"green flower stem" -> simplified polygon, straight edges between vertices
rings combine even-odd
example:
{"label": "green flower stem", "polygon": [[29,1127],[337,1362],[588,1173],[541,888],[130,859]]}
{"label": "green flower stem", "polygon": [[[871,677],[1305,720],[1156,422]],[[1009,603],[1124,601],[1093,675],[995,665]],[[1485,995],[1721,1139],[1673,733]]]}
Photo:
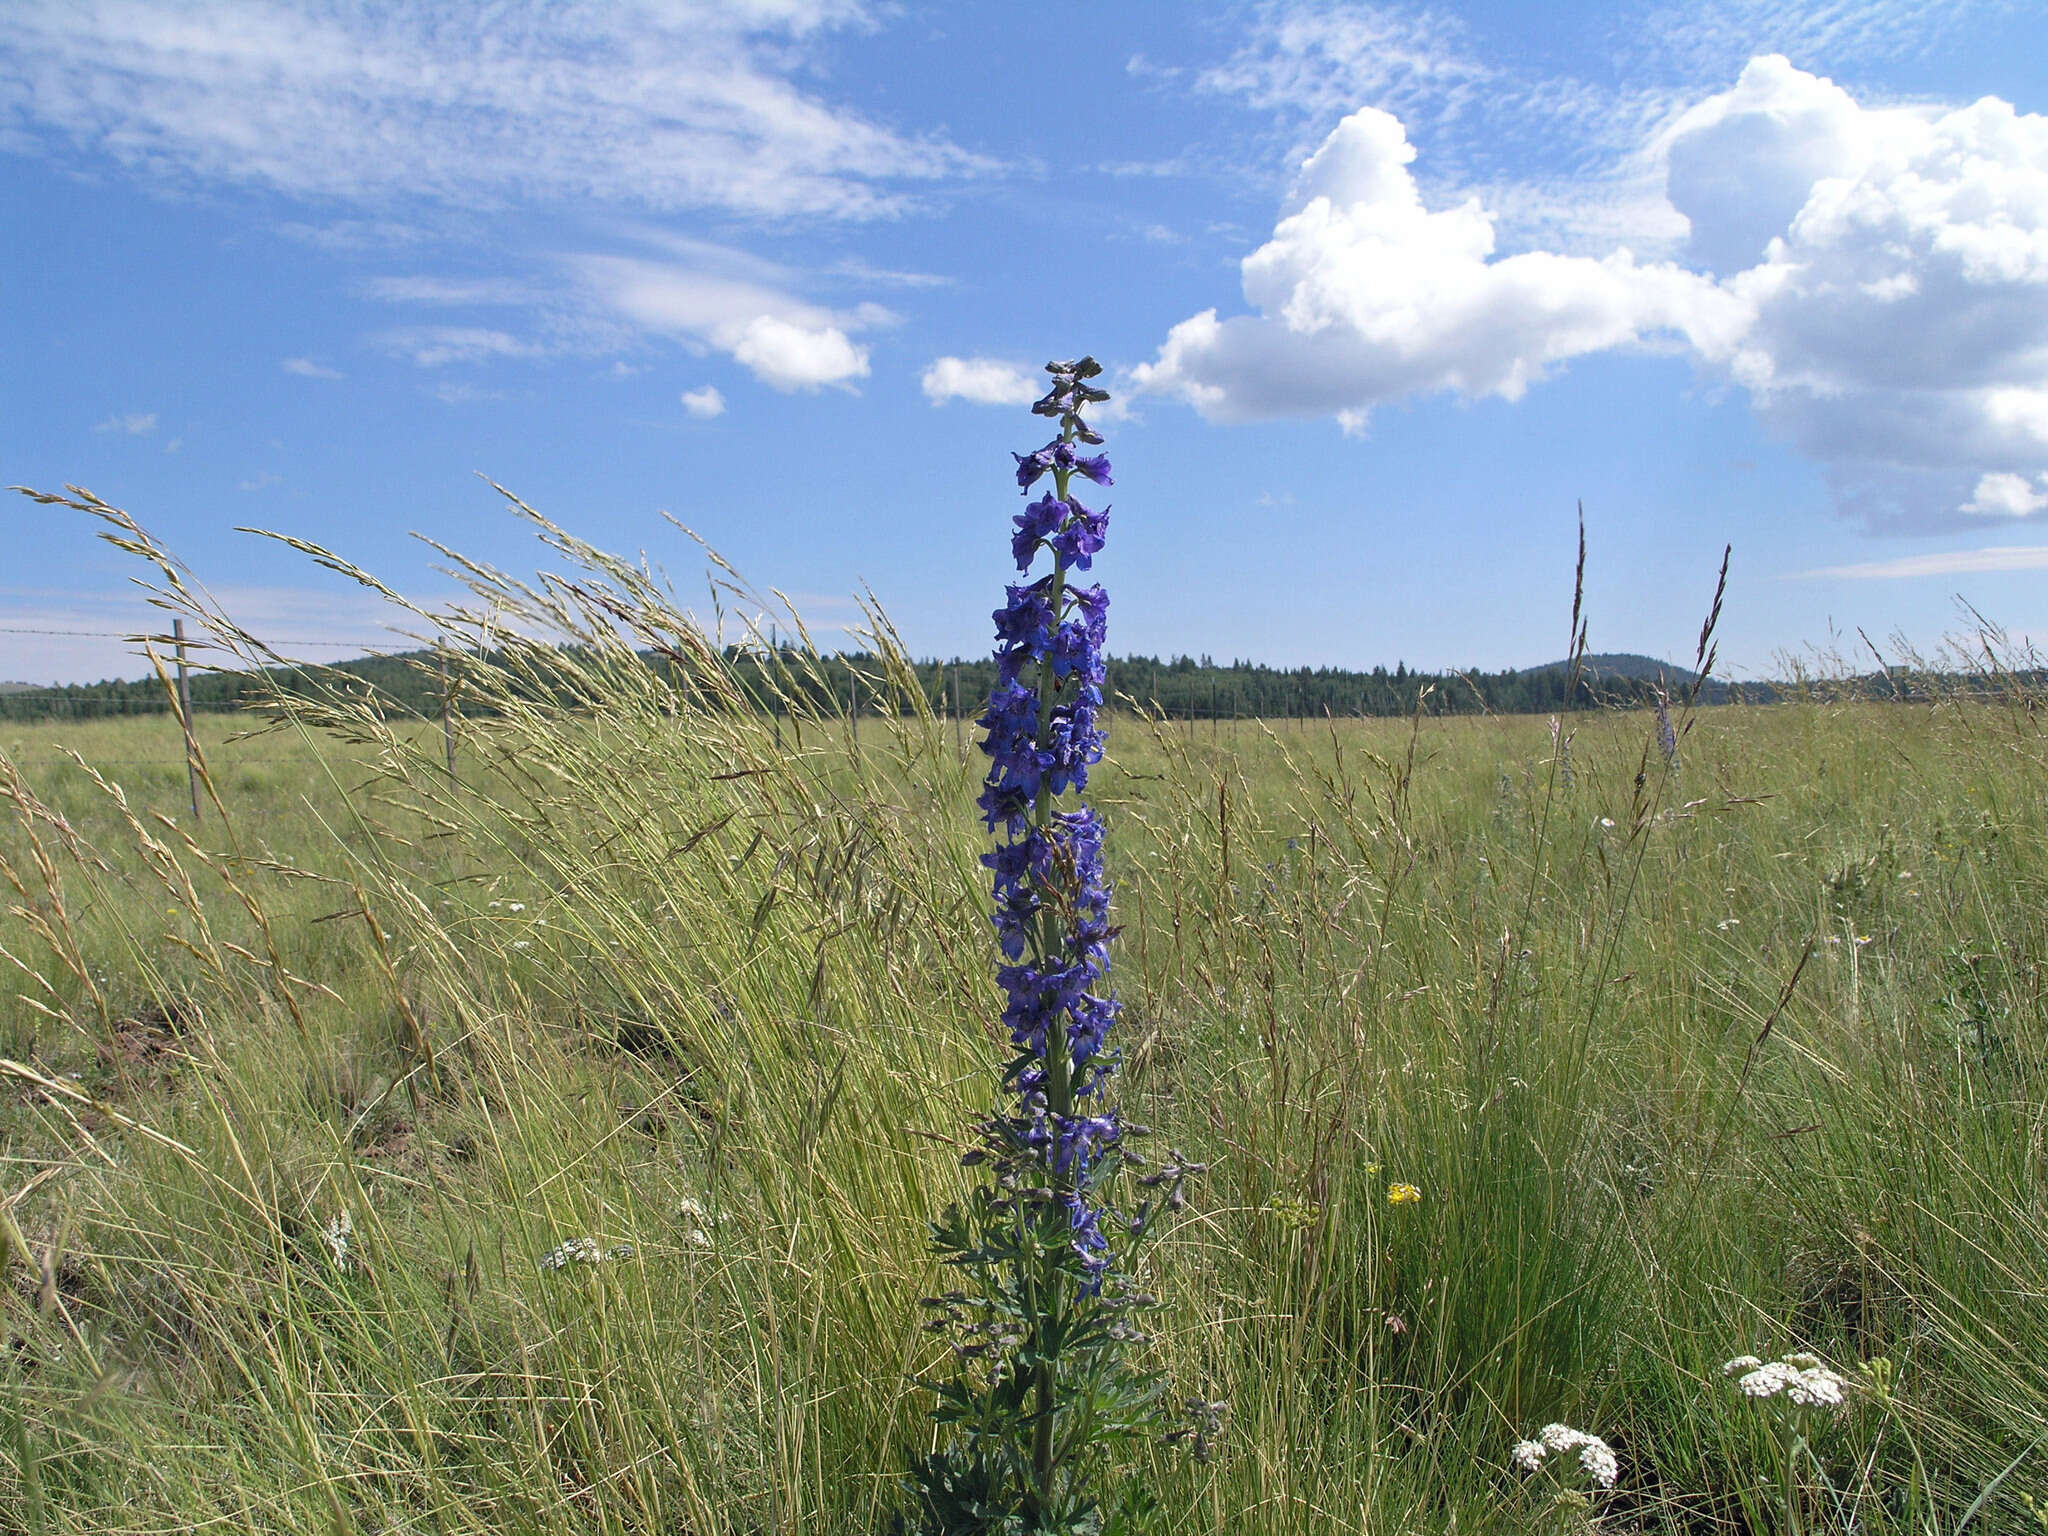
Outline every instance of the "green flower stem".
{"label": "green flower stem", "polygon": [[[1055,1442],[1056,1372],[1053,1363],[1041,1357],[1035,1369],[1036,1420],[1033,1427],[1032,1478],[1026,1493],[1027,1512],[1033,1519],[1042,1515],[1041,1494],[1051,1492],[1057,1459]],[[1073,1110],[1071,1053],[1064,1030],[1046,1032],[1046,1089],[1048,1105],[1055,1117],[1070,1117]],[[1061,1278],[1056,1272],[1042,1276],[1048,1296],[1033,1285],[1031,1314],[1035,1345],[1049,1320],[1064,1306]],[[1042,752],[1051,742],[1053,695],[1057,685],[1053,659],[1048,655],[1038,661],[1039,726],[1037,743]],[[1058,912],[1054,902],[1042,900],[1035,938],[1035,960],[1041,965],[1048,964],[1059,951]],[[1056,556],[1050,598],[1055,634],[1065,606],[1066,563]],[[1053,795],[1049,782],[1041,782],[1033,812],[1034,829],[1041,833],[1051,824]],[[1070,1178],[1056,1167],[1056,1157],[1042,1152],[1047,1184],[1057,1200],[1069,1193]],[[1053,470],[1056,500],[1067,500],[1070,471],[1059,467]],[[1061,442],[1073,441],[1074,428],[1063,429]]]}

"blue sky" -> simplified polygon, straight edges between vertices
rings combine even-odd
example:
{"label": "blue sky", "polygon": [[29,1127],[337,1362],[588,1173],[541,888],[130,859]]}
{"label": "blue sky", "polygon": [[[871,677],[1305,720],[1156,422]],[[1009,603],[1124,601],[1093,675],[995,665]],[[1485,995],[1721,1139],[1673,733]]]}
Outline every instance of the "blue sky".
{"label": "blue sky", "polygon": [[[1956,627],[1958,596],[2020,635],[2048,638],[2048,234],[2048,63],[2036,0],[1690,0],[1690,4],[885,4],[854,0],[501,0],[491,5],[13,0],[0,50],[0,481],[91,487],[163,538],[249,627],[328,656],[383,633],[371,602],[238,524],[323,541],[421,597],[453,591],[415,531],[514,571],[544,563],[479,471],[594,543],[665,565],[687,600],[703,566],[664,510],[830,630],[870,586],[918,654],[981,653],[1005,566],[1009,451],[1037,446],[1030,379],[1045,358],[1092,350],[1110,369],[1112,649],[1301,664],[1526,666],[1563,651],[1580,500],[1587,516],[1592,645],[1689,659],[1724,542],[1735,545],[1722,658],[1741,677],[1857,629],[1929,647]],[[0,506],[0,678],[45,682],[137,673],[119,641],[14,632],[146,628],[128,560],[24,499]]]}

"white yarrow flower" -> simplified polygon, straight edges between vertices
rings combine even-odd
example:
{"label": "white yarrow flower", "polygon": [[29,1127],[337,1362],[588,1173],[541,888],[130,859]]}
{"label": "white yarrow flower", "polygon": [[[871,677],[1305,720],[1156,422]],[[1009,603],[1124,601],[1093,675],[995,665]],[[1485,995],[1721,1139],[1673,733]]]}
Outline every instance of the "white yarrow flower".
{"label": "white yarrow flower", "polygon": [[1787,1394],[1794,1403],[1803,1406],[1840,1407],[1844,1400],[1844,1378],[1823,1366],[1815,1366],[1800,1371],[1787,1388]]}
{"label": "white yarrow flower", "polygon": [[637,1249],[630,1243],[620,1243],[607,1251],[595,1237],[584,1236],[566,1241],[540,1259],[539,1264],[543,1270],[561,1270],[576,1264],[595,1264],[607,1261],[621,1261],[633,1257]]}
{"label": "white yarrow flower", "polygon": [[1591,1482],[1602,1489],[1613,1487],[1618,1478],[1618,1458],[1602,1438],[1559,1422],[1542,1426],[1535,1439],[1515,1443],[1510,1456],[1523,1471],[1533,1473],[1540,1470],[1549,1454],[1577,1452],[1580,1466]]}
{"label": "white yarrow flower", "polygon": [[338,1267],[347,1268],[350,1262],[349,1249],[354,1229],[351,1210],[344,1206],[340,1212],[327,1223],[323,1233],[323,1238],[332,1259]]}
{"label": "white yarrow flower", "polygon": [[1601,1438],[1588,1435],[1580,1447],[1579,1458],[1583,1470],[1596,1485],[1603,1488],[1612,1488],[1618,1478],[1618,1461],[1612,1449]]}
{"label": "white yarrow flower", "polygon": [[1781,1361],[1773,1361],[1748,1372],[1737,1381],[1738,1387],[1745,1395],[1761,1399],[1775,1396],[1785,1390],[1798,1375],[1797,1370]]}
{"label": "white yarrow flower", "polygon": [[1724,1367],[1724,1376],[1742,1372],[1735,1384],[1744,1395],[1761,1400],[1783,1395],[1797,1407],[1841,1407],[1845,1400],[1846,1379],[1823,1364],[1817,1356],[1802,1351],[1767,1363],[1746,1355],[1730,1361]]}

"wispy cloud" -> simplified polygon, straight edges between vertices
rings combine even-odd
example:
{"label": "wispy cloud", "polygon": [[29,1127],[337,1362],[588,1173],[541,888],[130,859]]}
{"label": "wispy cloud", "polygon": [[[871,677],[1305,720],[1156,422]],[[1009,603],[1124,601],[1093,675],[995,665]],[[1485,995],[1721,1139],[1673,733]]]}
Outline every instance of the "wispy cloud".
{"label": "wispy cloud", "polygon": [[1791,579],[1897,580],[1929,577],[2048,569],[2048,545],[2040,546],[1995,546],[1972,550],[1935,553],[1816,569],[1795,574]]}
{"label": "wispy cloud", "polygon": [[539,350],[535,345],[501,329],[473,326],[436,325],[396,328],[379,333],[373,339],[386,350],[421,367],[431,368],[498,357],[523,357],[533,355]]}
{"label": "wispy cloud", "polygon": [[341,372],[306,357],[293,357],[282,360],[281,366],[284,371],[300,377],[319,380],[334,381],[345,377]]}
{"label": "wispy cloud", "polygon": [[[806,274],[742,250],[645,226],[630,226],[620,231],[639,252],[593,251],[539,258],[528,276],[443,277],[431,274],[379,276],[362,284],[364,293],[387,302],[459,310],[524,309],[531,319],[507,325],[494,315],[485,323],[397,327],[372,338],[384,349],[426,367],[499,358],[595,355],[642,346],[650,336],[677,341],[692,351],[723,351],[773,388],[784,391],[850,386],[869,372],[868,349],[852,339],[862,332],[897,324],[895,312],[871,301],[844,308],[816,304],[794,291],[850,276],[844,265]],[[632,364],[614,363],[615,375],[631,376]],[[879,274],[909,284],[917,274]]]}
{"label": "wispy cloud", "polygon": [[1662,6],[1650,12],[1623,45],[1624,61],[1631,69],[1662,68],[1697,78],[1726,73],[1758,54],[1781,52],[1824,68],[1839,69],[1938,53],[1947,38],[1976,14],[2010,8],[2011,0],[1773,0],[1688,0],[1687,4]]}
{"label": "wispy cloud", "polygon": [[[794,83],[833,31],[875,27],[878,13],[860,0],[775,0],[771,3],[507,0],[484,13],[446,6],[239,0],[170,8],[153,0],[19,0],[8,7],[8,46],[0,55],[0,126],[18,146],[70,144],[160,176],[260,186],[296,196],[361,200],[417,195],[457,207],[488,208],[515,202],[582,200],[655,209],[712,208],[745,215],[863,218],[900,211],[910,187],[987,170],[987,162],[939,137],[904,136]],[[295,231],[319,244],[383,243],[404,224],[370,219]]]}
{"label": "wispy cloud", "polygon": [[546,291],[533,283],[504,277],[462,278],[434,275],[375,276],[362,283],[362,291],[373,298],[392,303],[443,306],[501,306],[528,305],[545,300]]}
{"label": "wispy cloud", "polygon": [[343,219],[322,224],[288,221],[276,226],[276,232],[286,238],[330,253],[353,255],[371,252],[386,252],[417,246],[431,239],[429,232],[417,226],[389,220],[357,220]]}
{"label": "wispy cloud", "polygon": [[244,492],[259,492],[282,482],[282,476],[268,471],[261,471],[238,482],[238,488]]}
{"label": "wispy cloud", "polygon": [[[726,353],[771,387],[785,392],[829,386],[848,387],[869,373],[869,351],[851,338],[862,330],[892,324],[896,317],[881,305],[863,304],[850,311],[819,307],[750,274],[742,253],[719,249],[713,258],[696,249],[686,261],[606,254],[580,255],[565,260],[586,302],[600,314],[632,327]],[[774,270],[761,263],[764,277]]]}
{"label": "wispy cloud", "polygon": [[159,419],[155,412],[145,413],[129,413],[112,416],[96,424],[93,430],[100,433],[116,433],[134,436],[145,436],[153,434],[158,429]]}

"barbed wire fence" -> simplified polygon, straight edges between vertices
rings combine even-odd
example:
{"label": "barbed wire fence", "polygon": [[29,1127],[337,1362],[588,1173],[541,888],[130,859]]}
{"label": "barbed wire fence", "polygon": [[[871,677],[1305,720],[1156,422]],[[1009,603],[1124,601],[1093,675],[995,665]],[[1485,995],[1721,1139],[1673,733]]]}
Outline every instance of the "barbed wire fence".
{"label": "barbed wire fence", "polygon": [[[39,686],[0,683],[0,720],[37,724],[171,714],[179,720],[194,818],[201,816],[193,719],[197,714],[234,714],[247,707],[243,698],[193,699],[189,684],[187,649],[191,643],[178,619],[170,635],[140,630],[113,631],[0,624],[0,635],[123,640],[139,647],[166,640],[174,654],[176,684],[169,692],[149,689],[149,679],[121,680],[112,685],[139,690],[133,695],[112,696],[91,692],[107,683]],[[307,637],[277,637],[268,645],[343,650],[366,656],[377,654],[385,642]],[[177,756],[159,758],[95,759],[96,766],[127,768],[176,767]],[[236,757],[239,765],[282,766],[299,762],[298,757]],[[34,715],[10,714],[8,706],[17,701],[37,701],[41,706]],[[444,718],[444,730],[449,730],[449,772],[454,775],[452,723]]]}

